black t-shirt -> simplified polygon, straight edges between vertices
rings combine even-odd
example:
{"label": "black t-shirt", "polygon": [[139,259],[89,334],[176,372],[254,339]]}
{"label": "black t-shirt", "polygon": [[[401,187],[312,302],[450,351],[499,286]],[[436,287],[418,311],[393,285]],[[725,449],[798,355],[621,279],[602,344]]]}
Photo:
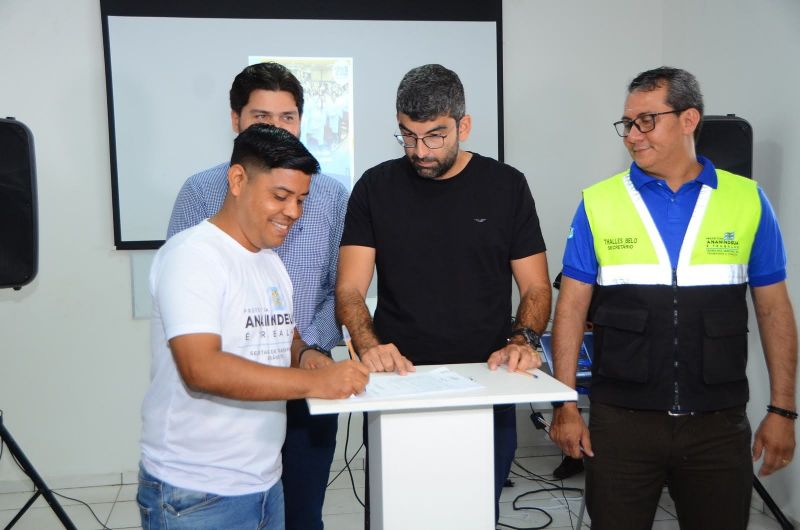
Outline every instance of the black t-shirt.
{"label": "black t-shirt", "polygon": [[454,177],[442,181],[419,177],[406,157],[383,163],[368,170],[355,185],[349,203],[341,245],[375,247],[378,284],[378,302],[374,317],[375,328],[381,342],[392,343],[415,364],[441,364],[485,361],[493,351],[502,347],[510,330],[512,277],[510,261],[546,251],[533,199],[524,175],[514,168],[474,153],[466,167]]}

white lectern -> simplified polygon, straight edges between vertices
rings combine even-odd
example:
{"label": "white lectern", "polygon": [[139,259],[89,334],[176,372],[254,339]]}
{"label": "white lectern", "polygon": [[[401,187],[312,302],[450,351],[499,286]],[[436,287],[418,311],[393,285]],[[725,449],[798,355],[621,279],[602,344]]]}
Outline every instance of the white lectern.
{"label": "white lectern", "polygon": [[[539,370],[534,371],[535,376],[509,372],[504,365],[493,372],[483,363],[445,365],[451,370],[471,379],[484,388],[475,390],[390,398],[366,398],[335,400],[308,399],[310,414],[353,412],[368,412],[370,515],[371,530],[419,530],[453,528],[461,530],[488,530],[494,528],[494,496],[493,405],[502,404],[577,400],[577,392]],[[441,366],[417,366],[417,372],[429,371]],[[371,374],[370,378],[385,377],[389,374]]]}

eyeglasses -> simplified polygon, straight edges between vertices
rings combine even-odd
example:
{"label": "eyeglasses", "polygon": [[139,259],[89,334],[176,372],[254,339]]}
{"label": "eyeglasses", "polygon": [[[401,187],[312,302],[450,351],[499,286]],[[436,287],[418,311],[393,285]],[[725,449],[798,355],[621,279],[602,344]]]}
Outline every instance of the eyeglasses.
{"label": "eyeglasses", "polygon": [[417,142],[421,140],[426,147],[430,149],[438,149],[444,147],[444,141],[447,135],[443,135],[435,134],[422,137],[418,137],[412,134],[394,134],[395,137],[400,145],[405,148],[414,148],[417,146]]}
{"label": "eyeglasses", "polygon": [[642,133],[646,133],[655,129],[657,116],[675,113],[678,114],[687,109],[677,109],[663,112],[643,114],[632,120],[628,119],[623,119],[612,124],[614,126],[617,133],[620,137],[627,137],[634,125]]}

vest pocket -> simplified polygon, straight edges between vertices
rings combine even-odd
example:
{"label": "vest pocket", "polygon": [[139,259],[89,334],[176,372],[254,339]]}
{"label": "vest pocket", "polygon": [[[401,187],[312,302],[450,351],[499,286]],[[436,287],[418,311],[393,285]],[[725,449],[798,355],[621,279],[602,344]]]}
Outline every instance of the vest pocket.
{"label": "vest pocket", "polygon": [[708,384],[715,384],[732,382],[746,379],[747,350],[747,315],[746,311],[703,311],[703,317],[704,335],[703,340],[703,380]]}
{"label": "vest pocket", "polygon": [[648,309],[599,306],[592,317],[595,328],[595,348],[598,349],[595,356],[599,362],[597,372],[599,376],[640,383],[648,381],[650,350],[650,341],[645,332],[649,314]]}

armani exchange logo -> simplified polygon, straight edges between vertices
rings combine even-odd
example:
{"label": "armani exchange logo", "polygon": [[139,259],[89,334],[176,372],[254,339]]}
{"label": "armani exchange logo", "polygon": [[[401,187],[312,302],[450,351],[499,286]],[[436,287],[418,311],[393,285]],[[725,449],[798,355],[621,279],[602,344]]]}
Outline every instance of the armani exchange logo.
{"label": "armani exchange logo", "polygon": [[706,253],[709,255],[730,255],[734,256],[739,254],[739,242],[734,231],[724,232],[723,237],[707,237],[705,240]]}

